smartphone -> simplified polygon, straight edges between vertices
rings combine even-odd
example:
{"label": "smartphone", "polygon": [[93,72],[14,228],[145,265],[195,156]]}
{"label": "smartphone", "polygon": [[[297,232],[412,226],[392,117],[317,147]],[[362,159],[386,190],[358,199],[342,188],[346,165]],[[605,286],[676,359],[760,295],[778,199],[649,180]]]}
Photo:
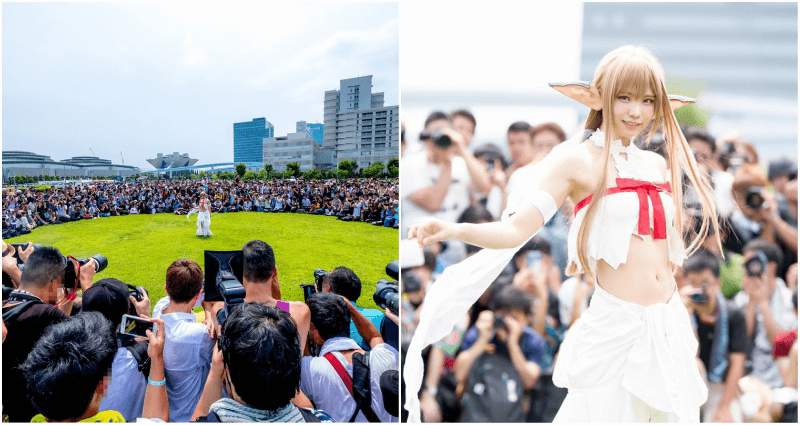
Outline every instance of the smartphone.
{"label": "smartphone", "polygon": [[541,271],[541,265],[542,255],[541,251],[537,250],[533,250],[527,252],[526,258],[528,266],[528,268],[532,270],[534,274],[539,274]]}
{"label": "smartphone", "polygon": [[137,337],[142,337],[147,338],[146,331],[148,328],[152,331],[154,335],[157,335],[157,330],[158,328],[156,323],[146,319],[127,314],[122,316],[122,319],[120,327],[120,333],[126,335]]}

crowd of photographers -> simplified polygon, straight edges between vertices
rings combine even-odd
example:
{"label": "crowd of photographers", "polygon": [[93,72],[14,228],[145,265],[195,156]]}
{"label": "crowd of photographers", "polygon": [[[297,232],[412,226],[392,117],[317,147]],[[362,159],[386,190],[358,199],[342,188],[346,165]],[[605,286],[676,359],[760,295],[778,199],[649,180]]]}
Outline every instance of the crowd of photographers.
{"label": "crowd of photographers", "polygon": [[62,188],[52,187],[42,190],[32,187],[13,190],[3,187],[3,238],[29,233],[35,227],[78,220],[121,215],[167,213],[185,215],[198,204],[200,193],[205,192],[210,198],[212,212],[220,213],[241,211],[306,213],[333,216],[346,221],[361,221],[387,227],[398,227],[398,180],[370,179],[359,179],[243,181],[233,180],[147,180],[122,183],[102,182],[67,186]]}
{"label": "crowd of photographers", "polygon": [[[698,366],[709,387],[709,399],[700,411],[702,422],[780,421],[797,423],[797,162],[787,158],[761,163],[754,145],[734,138],[716,139],[701,128],[688,127],[683,130],[701,168],[711,176],[722,239],[722,252],[711,235],[675,274],[682,300],[689,311],[699,344]],[[553,366],[565,334],[590,303],[595,284],[589,275],[565,276],[567,242],[572,206],[567,204],[526,244],[449,335],[425,351],[425,375],[419,398],[424,422],[551,422],[567,391],[552,383]],[[446,221],[478,223],[498,220],[515,185],[525,184],[524,175],[568,135],[557,124],[516,122],[507,128],[507,156],[498,144],[472,145],[477,120],[468,110],[451,111],[430,113],[417,143],[404,142],[401,153],[402,235],[405,240],[409,225],[429,215]],[[401,353],[407,348],[417,324],[425,293],[444,269],[479,250],[455,240],[420,248],[414,241],[401,241],[403,307]],[[690,188],[684,195],[684,218],[690,223],[687,241],[694,236],[700,212],[696,195]],[[650,141],[636,141],[639,147],[666,155],[663,136],[657,133]]]}
{"label": "crowd of photographers", "polygon": [[[317,270],[315,284],[305,289],[306,300],[288,301],[281,300],[279,274],[272,248],[261,240],[252,240],[239,251],[205,253],[206,272],[195,262],[184,258],[173,262],[164,273],[166,296],[152,305],[146,290],[109,277],[94,281],[108,262],[104,257],[78,258],[63,255],[56,248],[37,245],[3,243],[3,300],[2,417],[4,422],[128,422],[135,421],[176,422],[396,422],[399,408],[398,292],[396,283],[381,281],[373,299],[387,311],[357,307],[356,302],[361,296],[361,280],[352,270],[341,266],[329,272]],[[391,263],[386,272],[396,279],[397,263]]]}

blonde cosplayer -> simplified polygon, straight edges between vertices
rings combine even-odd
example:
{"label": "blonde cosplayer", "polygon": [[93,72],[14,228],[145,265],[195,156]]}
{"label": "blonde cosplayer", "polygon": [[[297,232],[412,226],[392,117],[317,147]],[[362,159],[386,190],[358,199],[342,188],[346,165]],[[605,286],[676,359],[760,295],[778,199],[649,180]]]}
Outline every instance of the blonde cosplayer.
{"label": "blonde cosplayer", "polygon": [[[697,345],[685,307],[681,303],[668,265],[679,266],[687,255],[682,238],[685,226],[681,219],[684,172],[698,194],[703,210],[702,226],[687,250],[693,252],[712,228],[718,236],[715,207],[707,175],[701,172],[671,110],[694,101],[685,97],[667,95],[663,71],[657,59],[645,47],[623,46],[607,54],[600,62],[592,83],[551,84],[554,89],[591,108],[583,132],[558,146],[539,163],[516,171],[527,184],[511,194],[502,222],[479,225],[455,225],[432,219],[411,227],[408,235],[423,244],[453,238],[487,248],[446,270],[427,292],[418,327],[409,346],[404,371],[409,422],[420,422],[417,394],[422,382],[422,348],[443,338],[495,279],[517,251],[552,217],[559,205],[569,198],[578,205],[569,242],[568,275],[582,270],[597,277],[597,260],[606,259],[605,276],[624,276],[618,266],[626,260],[633,235],[651,235],[649,213],[652,202],[652,238],[647,253],[655,256],[652,265],[643,256],[634,256],[626,273],[659,267],[665,278],[658,295],[649,293],[650,289],[618,279],[610,284],[625,284],[651,297],[636,303],[619,298],[597,284],[590,307],[572,327],[560,350],[553,377],[555,385],[571,389],[555,421],[696,421],[707,393],[694,361]],[[654,159],[635,147],[632,138],[650,124],[649,139],[658,128],[663,128],[669,159],[662,174]],[[646,115],[633,108],[637,115],[636,124],[626,128],[614,107],[623,99],[648,107]],[[613,208],[636,221],[625,222],[601,221]],[[585,160],[601,171],[596,181],[580,167],[588,166]],[[610,162],[616,165],[617,186],[609,188]],[[639,186],[630,191],[619,185],[622,179]],[[673,295],[667,302],[655,297],[668,291]],[[666,254],[665,245],[669,251],[669,262],[658,255]],[[610,195],[623,192],[637,192],[629,195]],[[634,229],[632,236],[626,226],[630,223]],[[602,147],[602,154],[591,153]],[[633,154],[633,164],[626,164]]]}

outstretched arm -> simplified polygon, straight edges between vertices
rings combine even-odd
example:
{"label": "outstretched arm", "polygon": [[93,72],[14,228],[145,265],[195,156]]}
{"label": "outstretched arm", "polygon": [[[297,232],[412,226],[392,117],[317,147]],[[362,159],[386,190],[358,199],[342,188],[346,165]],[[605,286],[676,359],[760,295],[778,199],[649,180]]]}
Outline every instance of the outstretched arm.
{"label": "outstretched arm", "polygon": [[[465,223],[458,224],[446,223],[440,220],[432,219],[420,224],[410,227],[408,239],[416,239],[423,245],[453,238],[458,239],[466,243],[486,248],[497,249],[512,248],[520,245],[541,228],[550,217],[543,217],[540,207],[530,204],[526,204],[518,209],[508,220],[497,222],[479,224]],[[545,196],[549,195],[555,202],[556,208],[563,203],[572,189],[572,177],[571,172],[576,169],[575,164],[570,164],[570,157],[566,156],[555,164],[545,176],[540,187]]]}

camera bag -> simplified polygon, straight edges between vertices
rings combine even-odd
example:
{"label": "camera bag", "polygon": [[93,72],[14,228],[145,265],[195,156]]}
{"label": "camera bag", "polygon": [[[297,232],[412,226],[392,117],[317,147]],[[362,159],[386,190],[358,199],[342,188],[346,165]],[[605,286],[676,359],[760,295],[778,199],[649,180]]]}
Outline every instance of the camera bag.
{"label": "camera bag", "polygon": [[149,376],[150,368],[151,364],[151,360],[147,352],[149,345],[149,341],[136,341],[131,335],[118,335],[120,345],[128,350],[134,358],[137,364],[138,370],[143,373],[146,380]]}
{"label": "camera bag", "polygon": [[363,354],[359,353],[353,353],[353,378],[351,378],[344,367],[332,353],[328,353],[324,356],[336,371],[352,396],[356,402],[356,409],[348,422],[354,422],[360,409],[364,414],[369,422],[382,422],[371,408],[371,389],[370,384],[369,351]]}

